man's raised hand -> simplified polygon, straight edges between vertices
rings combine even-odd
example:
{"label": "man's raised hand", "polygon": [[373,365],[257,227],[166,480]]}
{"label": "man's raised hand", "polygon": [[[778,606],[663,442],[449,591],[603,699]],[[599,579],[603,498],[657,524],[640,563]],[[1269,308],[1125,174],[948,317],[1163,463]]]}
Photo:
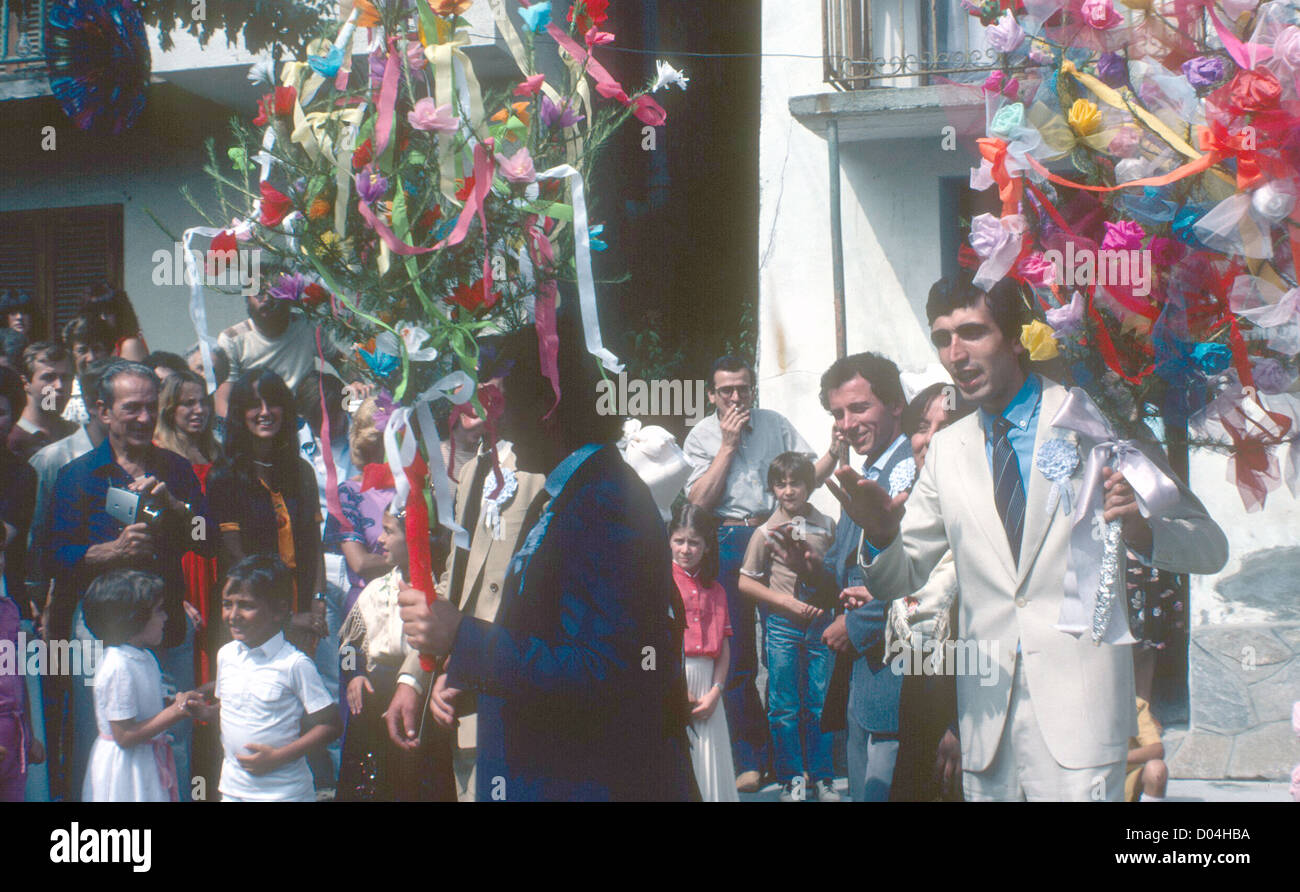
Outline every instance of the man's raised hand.
{"label": "man's raised hand", "polygon": [[826,485],[840,502],[849,516],[862,530],[868,542],[879,549],[885,548],[897,536],[904,511],[908,493],[904,492],[891,498],[887,490],[859,474],[849,466],[835,470],[834,480],[828,479]]}

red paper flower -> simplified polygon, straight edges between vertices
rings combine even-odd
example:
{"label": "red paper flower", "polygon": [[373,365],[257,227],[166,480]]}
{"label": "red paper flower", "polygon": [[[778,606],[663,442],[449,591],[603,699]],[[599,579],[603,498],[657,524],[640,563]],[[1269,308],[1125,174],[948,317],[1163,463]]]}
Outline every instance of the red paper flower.
{"label": "red paper flower", "polygon": [[1270,72],[1264,69],[1239,71],[1228,86],[1228,99],[1231,110],[1238,114],[1244,114],[1266,110],[1277,106],[1281,96],[1281,85],[1277,78]]}
{"label": "red paper flower", "polygon": [[618,83],[611,81],[607,82],[599,80],[596,84],[597,91],[605,98],[614,99],[627,106],[629,98],[625,91]]}
{"label": "red paper flower", "polygon": [[432,209],[426,210],[416,221],[416,229],[427,231],[441,218],[441,208],[436,205]]}
{"label": "red paper flower", "polygon": [[472,313],[476,313],[484,309],[489,309],[497,303],[501,297],[500,293],[494,292],[485,296],[484,280],[480,280],[471,285],[460,285],[445,301],[459,306]]}
{"label": "red paper flower", "polygon": [[263,180],[260,184],[262,199],[260,223],[268,228],[278,226],[293,209],[292,200]]}
{"label": "red paper flower", "polygon": [[364,167],[372,161],[372,142],[368,137],[361,145],[354,150],[352,157],[352,164],[353,170],[359,170]]}
{"label": "red paper flower", "polygon": [[236,257],[237,247],[237,240],[233,231],[225,230],[212,238],[207,254],[206,264],[208,276],[217,276],[217,265],[219,260],[223,262],[227,269]]}
{"label": "red paper flower", "polygon": [[296,88],[291,86],[275,87],[274,92],[265,94],[258,102],[259,113],[253,122],[255,126],[265,126],[269,121],[269,115],[273,114],[277,116],[288,117],[292,116],[296,99]]}
{"label": "red paper flower", "polygon": [[473,191],[475,183],[475,179],[472,175],[463,180],[462,188],[458,190],[455,194],[456,199],[462,203],[466,202]]}
{"label": "red paper flower", "polygon": [[568,14],[567,21],[575,22],[575,13],[577,11],[576,32],[585,34],[596,25],[602,24],[608,19],[607,11],[610,0],[582,0],[571,7]]}
{"label": "red paper flower", "polygon": [[660,126],[666,122],[666,111],[652,98],[648,95],[642,95],[637,97],[632,106],[634,115],[643,122],[652,126]]}
{"label": "red paper flower", "polygon": [[314,307],[328,300],[330,296],[328,291],[320,284],[316,282],[312,282],[305,287],[302,294],[301,303],[305,306],[310,307]]}

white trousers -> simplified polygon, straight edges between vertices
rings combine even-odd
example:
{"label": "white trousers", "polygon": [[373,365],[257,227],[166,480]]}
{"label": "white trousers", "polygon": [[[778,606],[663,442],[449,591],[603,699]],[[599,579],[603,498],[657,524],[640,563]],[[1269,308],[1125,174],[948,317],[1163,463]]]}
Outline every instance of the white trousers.
{"label": "white trousers", "polygon": [[1018,655],[1008,711],[999,744],[993,760],[985,771],[978,772],[962,771],[963,789],[966,801],[1123,801],[1126,764],[1124,759],[1110,765],[1073,769],[1063,767],[1052,757],[1039,727],[1023,672],[1023,657]]}

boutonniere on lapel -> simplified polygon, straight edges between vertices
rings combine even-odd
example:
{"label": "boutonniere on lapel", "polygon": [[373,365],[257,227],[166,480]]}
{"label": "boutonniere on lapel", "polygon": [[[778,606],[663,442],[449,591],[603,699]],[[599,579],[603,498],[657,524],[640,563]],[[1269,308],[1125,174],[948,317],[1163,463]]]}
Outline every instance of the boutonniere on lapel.
{"label": "boutonniere on lapel", "polygon": [[1048,497],[1047,512],[1049,517],[1054,512],[1058,502],[1062,505],[1064,514],[1069,515],[1072,510],[1072,494],[1071,479],[1079,465],[1080,459],[1077,439],[1071,434],[1064,437],[1058,437],[1047,441],[1040,447],[1035,458],[1035,464],[1038,469],[1053,485]]}
{"label": "boutonniere on lapel", "polygon": [[888,481],[888,490],[891,498],[913,487],[917,477],[917,467],[914,460],[903,460],[896,464],[891,471]]}
{"label": "boutonniere on lapel", "polygon": [[481,512],[485,528],[491,531],[494,539],[499,541],[505,539],[505,530],[501,512],[512,500],[518,489],[518,481],[514,470],[502,466],[503,483],[498,487],[494,487],[495,493],[487,487],[488,480],[484,485]]}

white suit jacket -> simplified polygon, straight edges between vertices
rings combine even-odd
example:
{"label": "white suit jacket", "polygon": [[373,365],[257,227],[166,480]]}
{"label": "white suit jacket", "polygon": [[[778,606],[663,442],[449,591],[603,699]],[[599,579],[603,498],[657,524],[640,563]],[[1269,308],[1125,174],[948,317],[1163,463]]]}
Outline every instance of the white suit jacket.
{"label": "white suit jacket", "polygon": [[[981,678],[978,665],[959,668],[956,683],[964,771],[987,770],[996,752],[1006,718],[1018,645],[1023,653],[1025,678],[1042,735],[1053,758],[1066,769],[1109,765],[1126,757],[1128,739],[1137,729],[1131,646],[1094,645],[1087,633],[1078,639],[1054,628],[1061,610],[1072,520],[1058,505],[1049,517],[1046,505],[1052,484],[1035,465],[1026,486],[1026,513],[1019,569],[1014,561],[999,515],[978,411],[936,434],[906,509],[900,535],[865,568],[868,588],[878,597],[893,599],[920,589],[947,550],[952,551],[960,594],[956,638],[997,660],[993,671]],[[1216,573],[1227,561],[1226,537],[1193,494],[1180,484],[1181,501],[1163,517],[1148,518],[1153,532],[1152,565],[1179,573]],[[1050,424],[1069,391],[1044,379],[1034,453],[1047,441],[1068,434]],[[1079,440],[1080,459],[1072,481],[1075,506],[1086,457],[1094,442]],[[1154,444],[1136,444],[1174,480],[1166,460]],[[1116,600],[1115,610],[1126,610],[1123,598]]]}

